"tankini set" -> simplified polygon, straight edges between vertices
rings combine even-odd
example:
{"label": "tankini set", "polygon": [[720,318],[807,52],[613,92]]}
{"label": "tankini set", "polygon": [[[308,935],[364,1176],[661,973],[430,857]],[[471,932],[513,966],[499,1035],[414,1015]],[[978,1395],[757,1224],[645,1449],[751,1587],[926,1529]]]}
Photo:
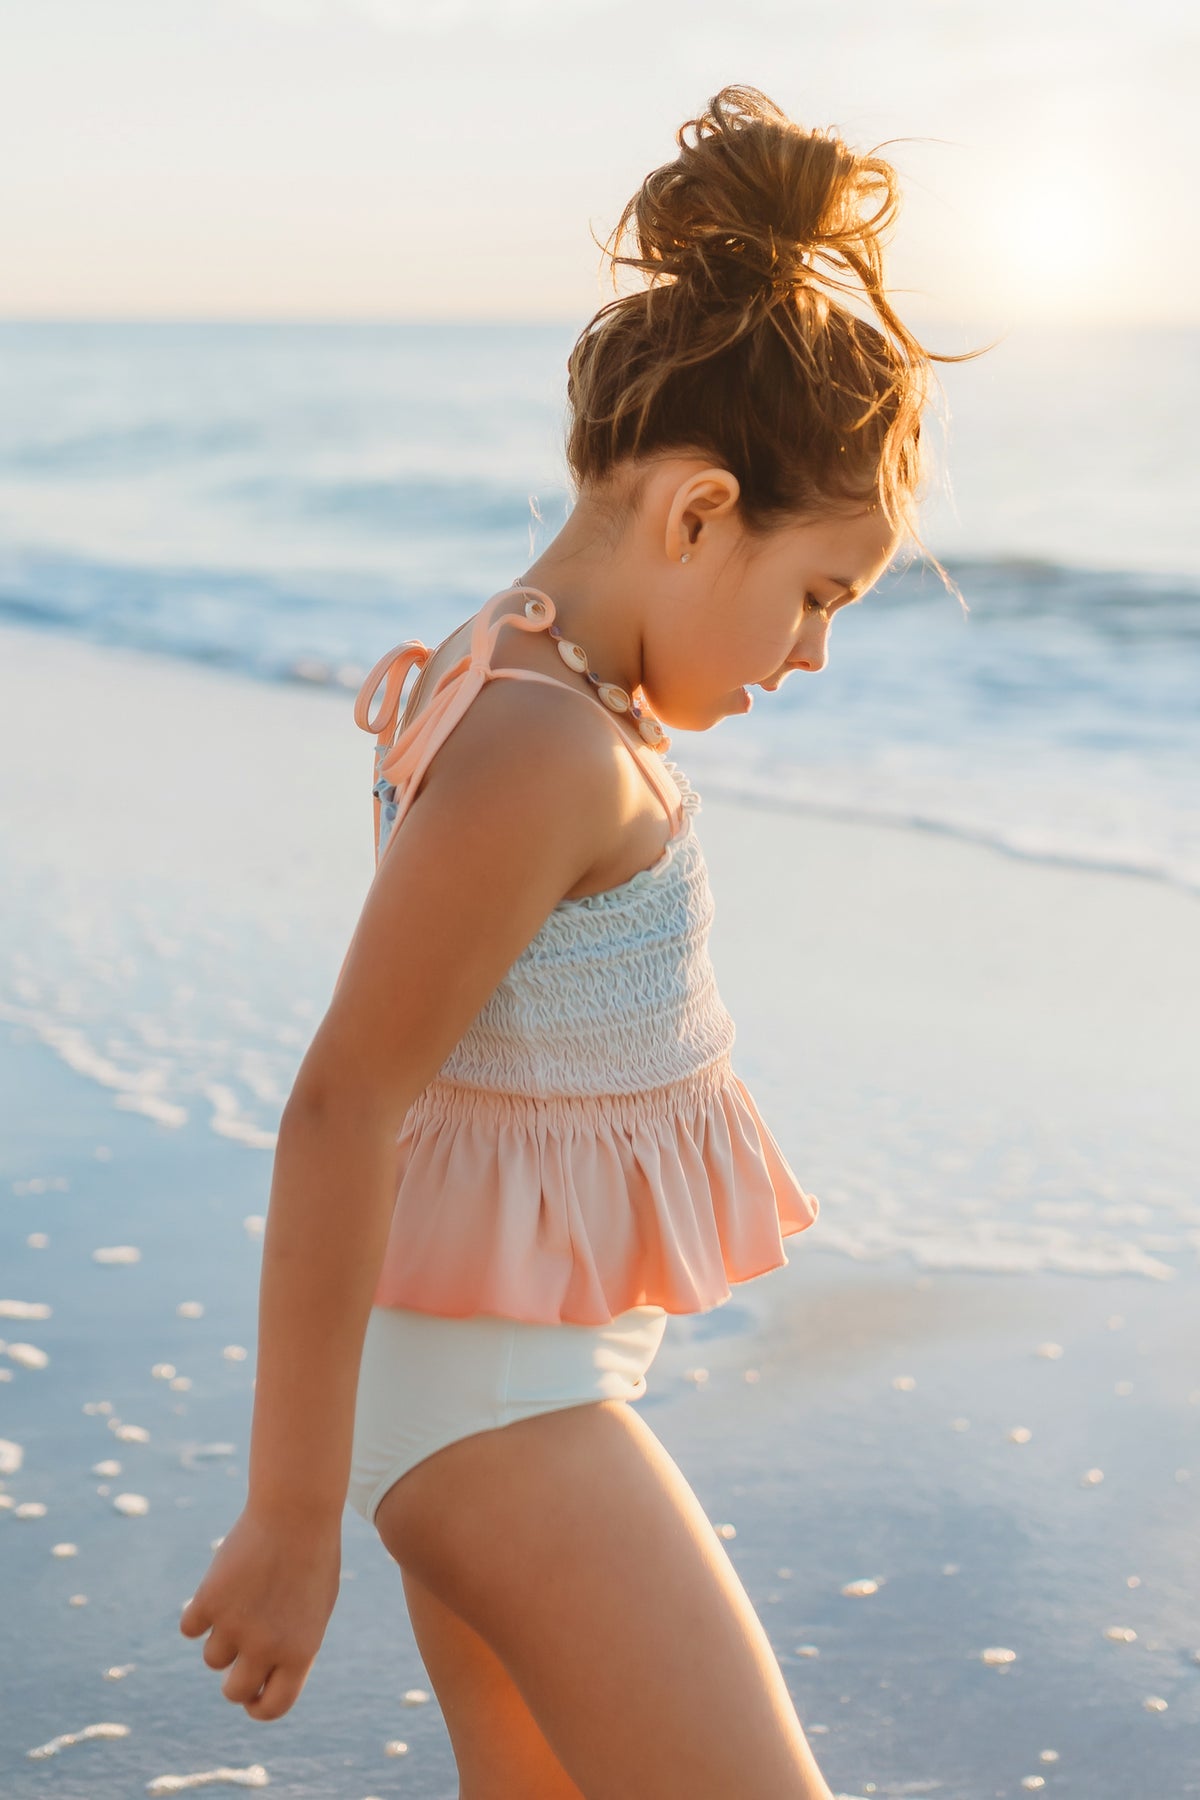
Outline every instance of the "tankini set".
{"label": "tankini set", "polygon": [[[413,640],[382,657],[359,692],[355,720],[376,735],[377,857],[382,857],[434,755],[488,680],[552,681],[607,717],[663,806],[673,831],[658,861],[614,888],[558,902],[411,1108],[398,1134],[396,1203],[366,1332],[358,1386],[348,1503],[371,1523],[388,1488],[424,1458],[459,1439],[528,1417],[597,1400],[640,1398],[669,1314],[705,1312],[729,1298],[730,1286],[786,1264],[782,1239],[814,1223],[820,1203],[802,1188],[729,1060],[736,1030],[717,993],[707,942],[714,904],[693,819],[701,800],[679,767],[635,739],[594,692],[529,669],[490,666],[500,631],[546,629],[556,616],[549,596],[520,585],[492,597],[474,619],[469,654],[445,672],[421,712],[393,738],[404,679],[433,653]],[[528,612],[503,610],[512,597],[542,603]],[[377,717],[368,712],[381,681],[387,684]]]}

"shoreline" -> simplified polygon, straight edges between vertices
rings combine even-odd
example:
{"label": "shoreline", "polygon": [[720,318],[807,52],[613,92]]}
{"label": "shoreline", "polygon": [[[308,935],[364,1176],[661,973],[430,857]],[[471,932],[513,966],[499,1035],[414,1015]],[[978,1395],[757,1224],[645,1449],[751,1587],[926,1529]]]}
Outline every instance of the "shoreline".
{"label": "shoreline", "polygon": [[[1021,842],[1013,835],[1012,824],[973,824],[964,817],[938,817],[920,809],[907,811],[836,797],[816,798],[812,791],[784,784],[775,793],[739,779],[739,770],[753,772],[733,754],[727,775],[714,775],[707,752],[712,733],[680,734],[676,744],[685,764],[693,760],[703,792],[717,805],[775,815],[797,830],[812,822],[927,835],[974,847],[1038,867],[1132,878],[1162,885],[1194,901],[1200,901],[1200,883],[1182,867],[1139,857],[1107,860],[1093,851],[1053,849],[1042,829],[1041,841]],[[230,662],[215,652],[211,660],[179,653],[178,647],[110,642],[0,615],[0,663],[14,658],[45,674],[55,664],[77,680],[89,662],[132,674],[161,672],[166,683],[179,683],[202,700],[213,692],[204,683],[226,683],[245,697],[265,691],[280,697],[271,709],[283,716],[288,699],[349,710],[360,679],[366,675],[366,665],[328,661],[301,663],[292,674]]]}

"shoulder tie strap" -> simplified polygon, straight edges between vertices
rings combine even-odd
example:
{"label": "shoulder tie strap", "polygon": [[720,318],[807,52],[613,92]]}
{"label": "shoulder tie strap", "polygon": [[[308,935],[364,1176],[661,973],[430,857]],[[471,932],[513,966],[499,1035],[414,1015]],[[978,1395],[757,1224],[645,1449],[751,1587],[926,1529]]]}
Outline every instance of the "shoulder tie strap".
{"label": "shoulder tie strap", "polygon": [[[376,868],[432,757],[467,709],[490,673],[488,663],[499,625],[489,626],[490,599],[474,618],[469,654],[443,673],[423,710],[409,726],[397,732],[403,687],[412,666],[423,670],[434,652],[417,639],[402,642],[380,658],[363,683],[354,704],[355,723],[376,736],[374,796],[374,851]],[[381,682],[385,683],[383,697],[373,717],[370,707]],[[391,786],[393,793],[385,803],[382,793]],[[403,784],[405,792],[397,799],[394,794]],[[493,599],[505,597],[511,590],[505,590]],[[528,629],[539,628],[523,620]]]}
{"label": "shoulder tie strap", "polygon": [[[418,717],[397,735],[401,693],[411,667],[423,669],[433,652],[418,640],[407,640],[382,656],[363,683],[355,703],[354,716],[359,727],[376,734],[374,799],[376,868],[434,756],[488,679],[519,678],[544,682],[577,696],[603,713],[661,801],[672,823],[685,804],[681,790],[657,759],[646,760],[626,736],[608,708],[589,694],[537,671],[515,668],[491,669],[491,655],[500,632],[506,624],[528,632],[544,631],[554,616],[552,601],[548,615],[531,619],[524,611],[491,615],[492,604],[518,592],[523,597],[540,591],[514,587],[500,591],[481,607],[473,623],[469,653],[444,672]],[[383,699],[373,717],[370,705],[381,682],[385,683]],[[388,826],[385,834],[381,829],[381,813]],[[384,802],[383,793],[390,786],[393,792]]]}
{"label": "shoulder tie strap", "polygon": [[[377,867],[381,849],[380,827],[382,766],[392,747],[399,717],[402,691],[409,672],[415,666],[423,670],[433,652],[419,640],[403,641],[379,659],[361,686],[354,704],[354,720],[361,728],[376,735],[374,799],[375,857]],[[371,704],[381,682],[385,683],[383,697],[375,714],[371,715]]]}

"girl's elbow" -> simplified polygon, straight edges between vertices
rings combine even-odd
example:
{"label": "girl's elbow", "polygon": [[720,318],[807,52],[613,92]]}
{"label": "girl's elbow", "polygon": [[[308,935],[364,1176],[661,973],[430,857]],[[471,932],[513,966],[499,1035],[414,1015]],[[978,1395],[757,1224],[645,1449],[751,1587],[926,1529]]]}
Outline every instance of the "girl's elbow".
{"label": "girl's elbow", "polygon": [[340,1123],[355,1129],[378,1127],[396,1134],[414,1098],[428,1082],[427,1058],[412,1055],[414,1046],[422,1042],[422,1033],[406,1034],[402,1045],[394,1034],[383,1037],[367,1025],[349,1025],[332,1010],[321,1023],[301,1063],[284,1109],[284,1119],[307,1126],[316,1120],[335,1127]]}
{"label": "girl's elbow", "polygon": [[315,1075],[301,1071],[285,1104],[280,1123],[280,1134],[316,1130],[369,1131],[395,1138],[415,1095],[372,1079],[351,1079],[334,1075]]}

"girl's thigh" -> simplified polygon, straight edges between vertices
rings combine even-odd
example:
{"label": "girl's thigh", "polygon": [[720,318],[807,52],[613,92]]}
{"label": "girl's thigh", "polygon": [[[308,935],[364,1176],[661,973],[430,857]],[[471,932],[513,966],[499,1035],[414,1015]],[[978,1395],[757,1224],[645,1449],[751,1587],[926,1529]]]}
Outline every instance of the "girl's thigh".
{"label": "girl's thigh", "polygon": [[421,1657],[437,1696],[453,1748],[463,1800],[585,1800],[558,1762],[502,1661],[484,1640],[409,1569],[402,1571],[408,1610]]}
{"label": "girl's thigh", "polygon": [[502,1661],[563,1768],[589,1800],[793,1800],[832,1800],[805,1738],[767,1637],[703,1509],[675,1464],[635,1410],[622,1401],[598,1401],[544,1414],[466,1438],[426,1458],[391,1488],[378,1509],[375,1523],[391,1555],[477,1632]]}

